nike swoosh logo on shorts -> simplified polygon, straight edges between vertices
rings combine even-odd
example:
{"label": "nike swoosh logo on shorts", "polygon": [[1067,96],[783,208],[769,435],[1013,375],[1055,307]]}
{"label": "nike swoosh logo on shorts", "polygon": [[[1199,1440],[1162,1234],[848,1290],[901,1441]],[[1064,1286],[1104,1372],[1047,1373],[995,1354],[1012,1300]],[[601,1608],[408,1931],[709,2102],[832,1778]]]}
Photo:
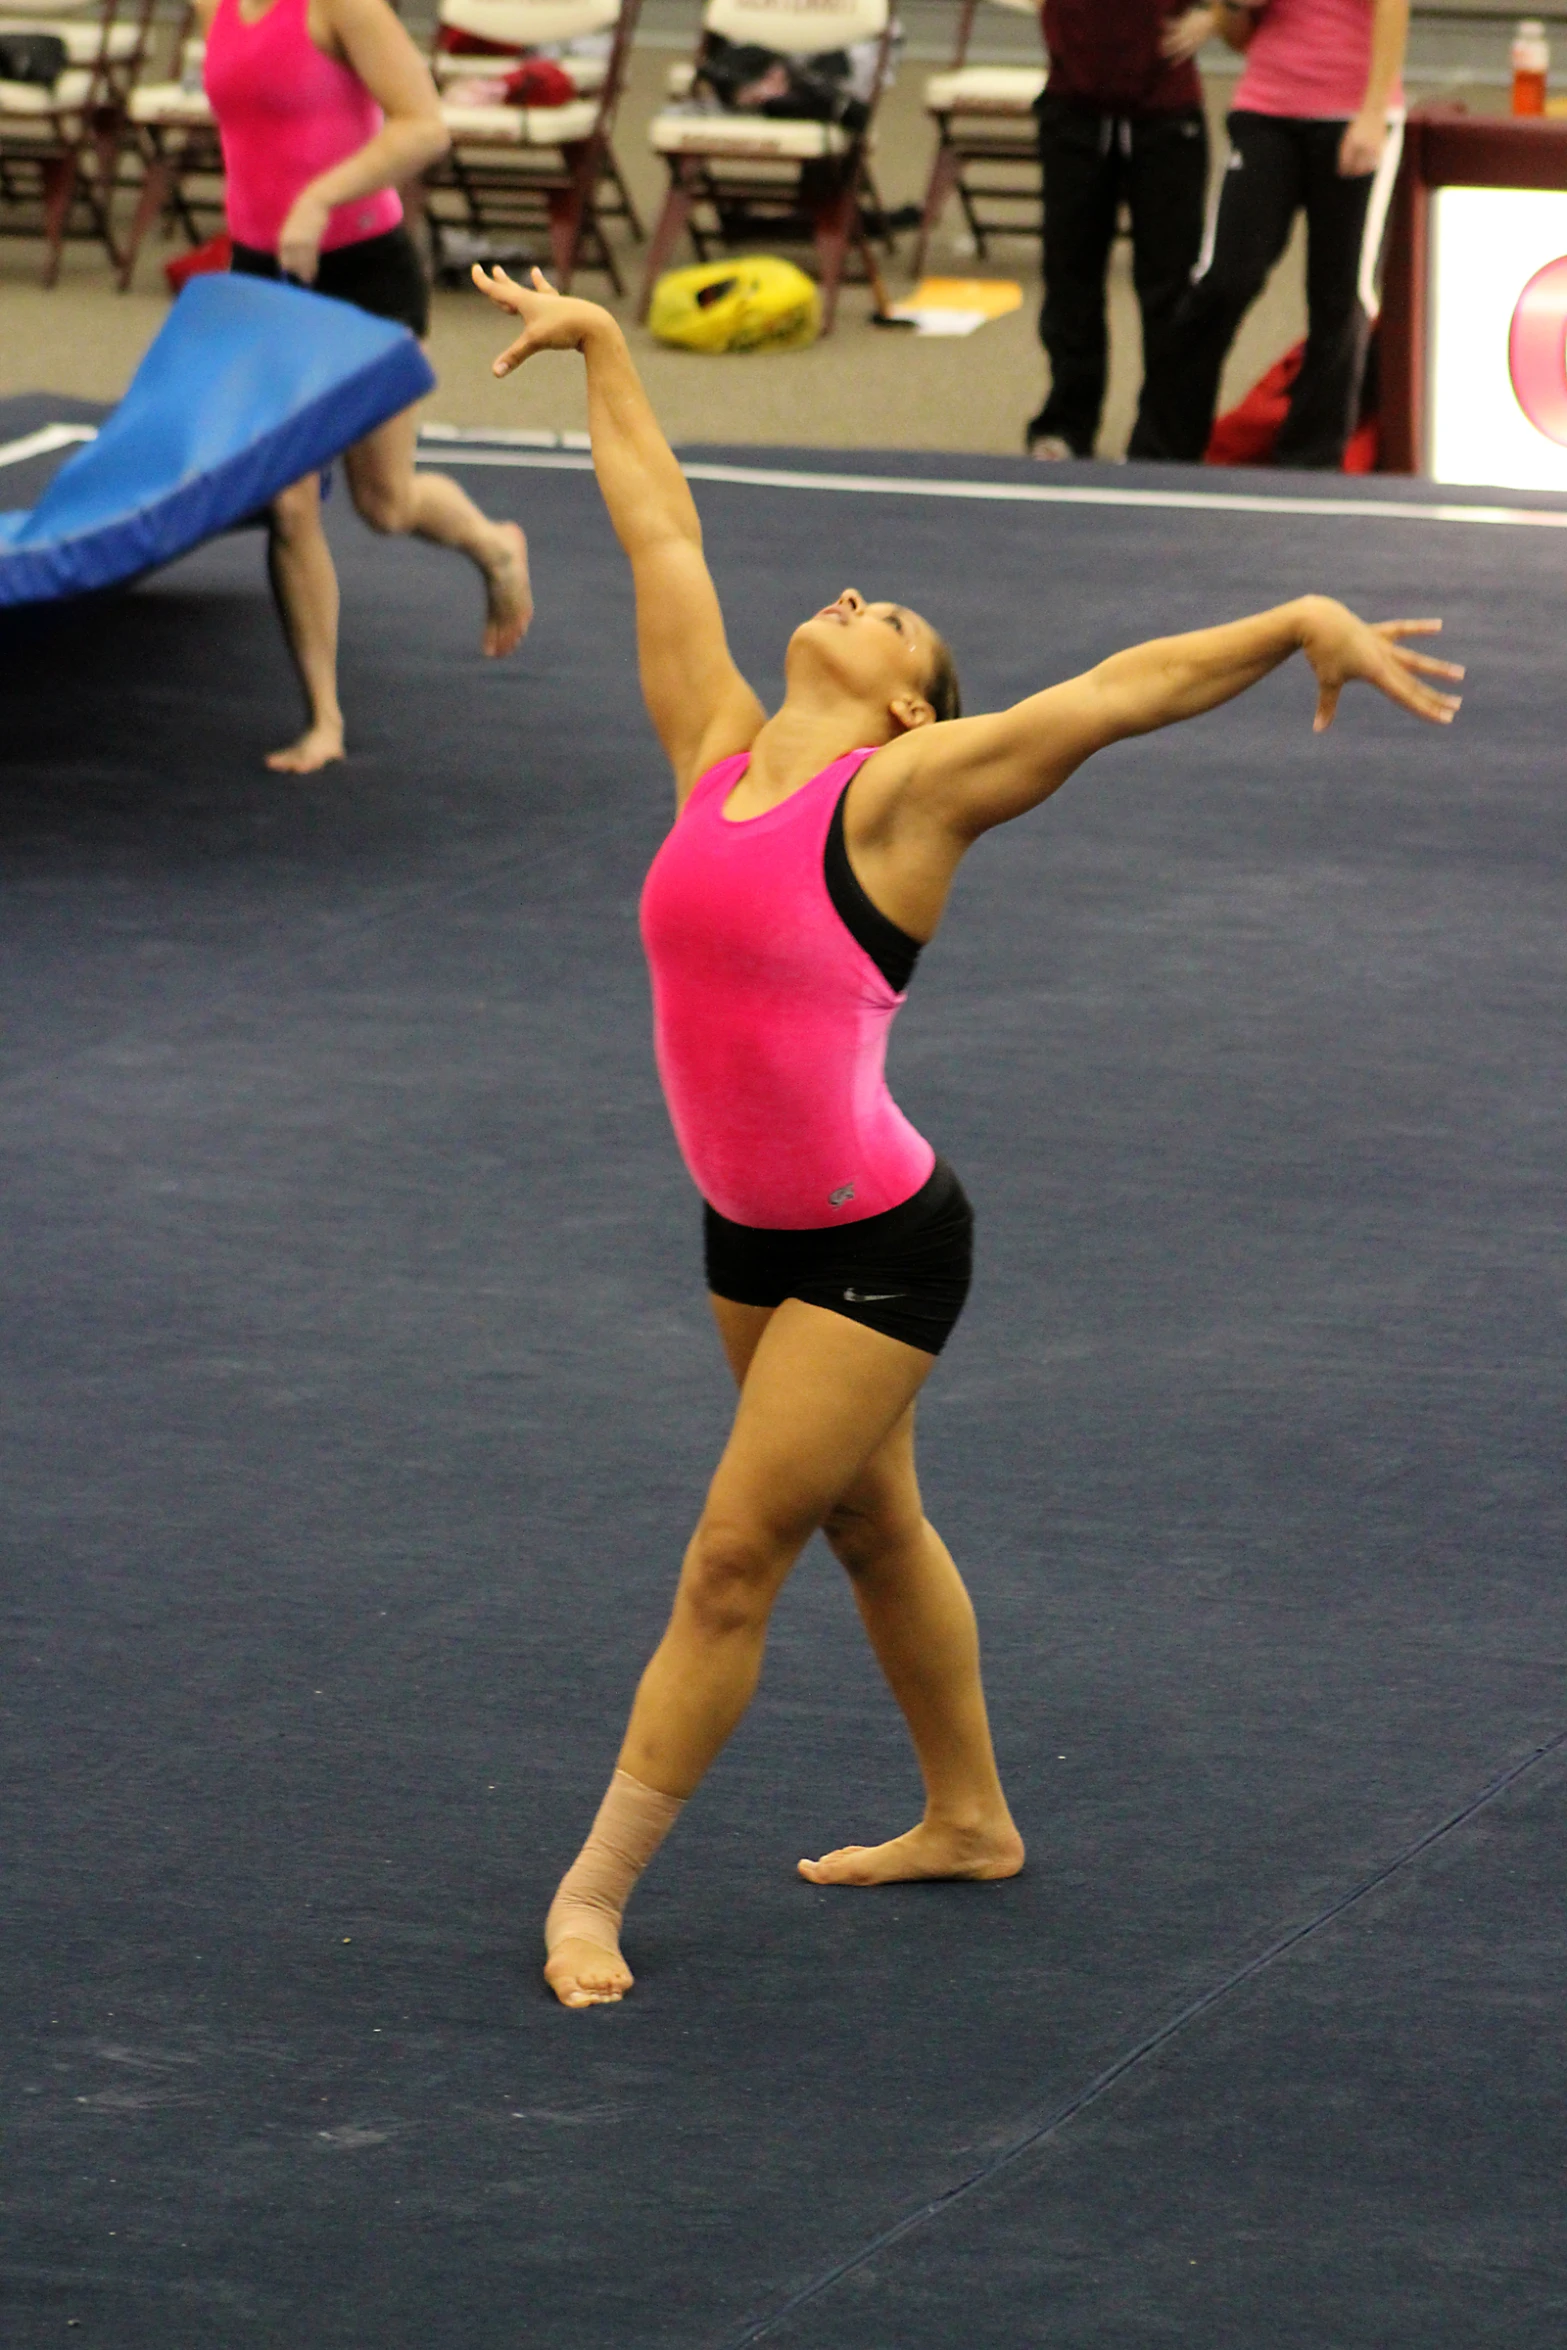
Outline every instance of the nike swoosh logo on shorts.
{"label": "nike swoosh logo on shorts", "polygon": [[873,1293],[861,1293],[851,1287],[845,1289],[843,1294],[846,1302],[886,1302],[905,1296],[905,1292]]}

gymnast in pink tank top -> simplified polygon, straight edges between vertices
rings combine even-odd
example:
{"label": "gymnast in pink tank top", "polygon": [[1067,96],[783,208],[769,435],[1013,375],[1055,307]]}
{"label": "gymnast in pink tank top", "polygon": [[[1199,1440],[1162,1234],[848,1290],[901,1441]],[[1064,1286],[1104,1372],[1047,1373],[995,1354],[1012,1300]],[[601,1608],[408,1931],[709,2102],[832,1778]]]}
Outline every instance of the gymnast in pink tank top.
{"label": "gymnast in pink tank top", "polygon": [[[1249,618],[1133,648],[999,712],[963,719],[950,654],[928,620],[846,588],[790,636],[784,704],[770,716],[733,662],[691,492],[648,404],[617,321],[597,306],[475,271],[479,284],[524,327],[494,368],[503,375],[541,349],[584,354],[594,463],[609,515],[633,569],[642,691],[675,777],[677,818],[653,862],[641,901],[658,1064],[679,1146],[704,1205],[707,1277],[714,1318],[739,1394],[735,1418],[684,1559],[669,1623],[641,1678],[609,1791],[545,1919],[546,1981],[568,2008],[617,2001],[632,1987],[620,1940],[627,1897],[744,1712],[759,1678],[773,1601],[817,1530],[851,1577],[856,1607],[911,1733],[926,1792],[920,1821],[883,1841],[849,1843],[798,1867],[813,1885],[868,1886],[915,1878],[1008,1879],[1025,1858],[991,1751],[973,1608],[949,1552],[926,1520],[915,1467],[913,1407],[965,1300],[973,1219],[956,1177],[897,1109],[885,1085],[885,1046],[920,945],[935,933],[961,858],[982,834],[1041,805],[1098,748],[1216,708],[1302,650],[1318,675],[1318,727],[1331,721],[1343,684],[1361,678],[1416,715],[1445,724],[1458,706],[1431,681],[1462,674],[1402,643],[1438,622],[1365,623],[1332,600],[1311,595]],[[609,1616],[620,1549],[636,1530],[618,1526],[588,1570]],[[720,1932],[699,1953],[706,1970],[746,1964]],[[671,1319],[663,1343],[683,1349],[687,1333]]]}
{"label": "gymnast in pink tank top", "polygon": [[[296,283],[426,336],[430,298],[423,265],[405,228],[398,186],[416,180],[450,143],[430,71],[387,0],[199,0],[206,36],[204,77],[224,152],[227,213],[235,272]],[[341,453],[349,493],[361,517],[377,532],[419,535],[465,554],[483,577],[486,608],[482,649],[500,656],[520,642],[533,612],[525,540],[517,522],[491,522],[454,480],[416,467],[417,418],[409,408]],[[314,474],[284,490],[271,507],[270,575],[307,712],[304,733],[268,757],[269,767],[292,773],[312,772],[346,755],[346,729],[337,689],[337,593],[331,553],[321,523],[319,478]]]}
{"label": "gymnast in pink tank top", "polygon": [[883,1074],[888,1031],[904,998],[835,902],[826,858],[849,786],[872,752],[861,748],[835,761],[776,808],[748,818],[727,817],[724,806],[750,761],[748,752],[722,760],[700,778],[652,866],[642,900],[643,935],[652,973],[657,1061],[682,1154],[704,1199],[725,1218],[747,1226],[794,1230],[852,1224],[904,1204],[931,1176],[936,1154],[893,1103]]}

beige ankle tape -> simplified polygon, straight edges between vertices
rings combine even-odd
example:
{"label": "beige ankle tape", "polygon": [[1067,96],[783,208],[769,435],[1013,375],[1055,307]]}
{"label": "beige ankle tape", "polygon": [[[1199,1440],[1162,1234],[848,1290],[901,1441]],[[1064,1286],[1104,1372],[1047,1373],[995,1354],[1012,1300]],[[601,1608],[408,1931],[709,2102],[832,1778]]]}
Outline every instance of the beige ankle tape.
{"label": "beige ankle tape", "polygon": [[618,1952],[621,1921],[629,1895],[683,1809],[684,1799],[672,1797],[649,1787],[617,1768],[584,1846],[561,1883],[547,1916],[544,1936],[548,1954],[567,1938],[579,1938]]}

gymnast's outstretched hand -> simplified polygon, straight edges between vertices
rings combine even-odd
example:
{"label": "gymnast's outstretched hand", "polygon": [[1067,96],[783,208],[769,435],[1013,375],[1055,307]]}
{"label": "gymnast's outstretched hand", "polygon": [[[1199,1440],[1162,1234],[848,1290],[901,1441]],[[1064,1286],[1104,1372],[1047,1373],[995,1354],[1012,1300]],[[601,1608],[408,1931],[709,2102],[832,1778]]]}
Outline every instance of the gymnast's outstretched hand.
{"label": "gymnast's outstretched hand", "polygon": [[1308,598],[1300,645],[1316,676],[1319,690],[1313,730],[1320,732],[1331,726],[1344,685],[1357,679],[1366,682],[1414,714],[1438,724],[1450,723],[1460,707],[1460,696],[1439,691],[1421,682],[1426,676],[1463,680],[1463,666],[1411,651],[1399,641],[1406,637],[1440,633],[1441,619],[1427,618],[1368,623],[1331,598]]}
{"label": "gymnast's outstretched hand", "polygon": [[493,361],[493,374],[504,377],[540,350],[579,350],[594,327],[612,318],[600,305],[558,294],[537,267],[531,271],[531,286],[512,280],[502,266],[489,273],[475,263],[472,273],[474,283],[498,306],[512,311],[523,320],[525,332]]}

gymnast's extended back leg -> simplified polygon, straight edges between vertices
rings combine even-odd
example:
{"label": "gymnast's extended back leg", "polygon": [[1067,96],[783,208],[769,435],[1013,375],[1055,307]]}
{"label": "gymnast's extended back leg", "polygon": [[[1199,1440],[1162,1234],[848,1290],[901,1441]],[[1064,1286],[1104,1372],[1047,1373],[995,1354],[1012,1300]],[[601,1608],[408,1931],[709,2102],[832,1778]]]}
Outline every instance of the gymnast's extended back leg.
{"label": "gymnast's extended back leg", "polygon": [[922,1877],[1003,1878],[1017,1873],[1024,1861],[1024,1844],[1012,1820],[996,1767],[981,1675],[978,1631],[972,1603],[947,1547],[925,1516],[915,1466],[914,1411],[911,1405],[828,1517],[823,1531],[847,1573],[868,1637],[910,1731],[926,1787],[926,1812],[916,1827],[884,1844],[844,1847],[799,1865],[802,1875],[819,1884],[870,1885]]}

